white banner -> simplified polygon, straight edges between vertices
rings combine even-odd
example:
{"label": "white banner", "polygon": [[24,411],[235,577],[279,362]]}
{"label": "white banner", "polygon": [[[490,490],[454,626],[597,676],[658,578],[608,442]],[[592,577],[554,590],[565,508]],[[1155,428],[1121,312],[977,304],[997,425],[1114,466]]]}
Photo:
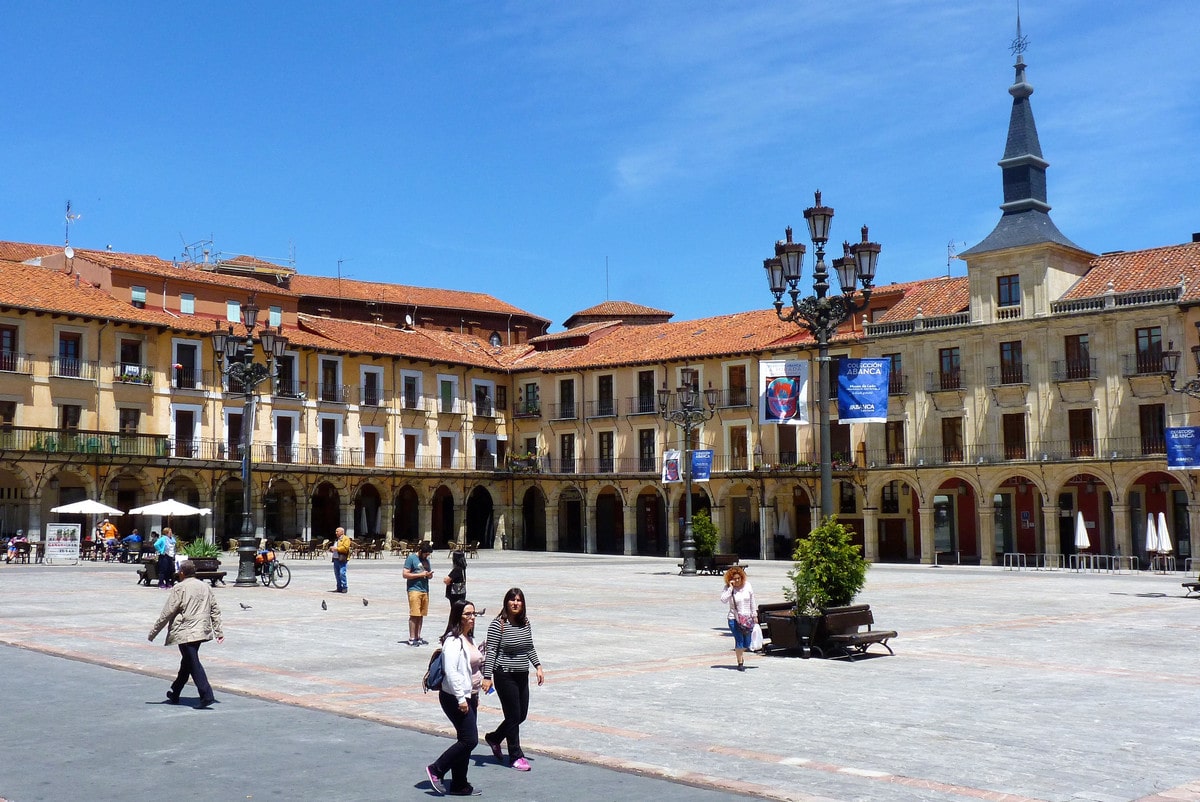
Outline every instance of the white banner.
{"label": "white banner", "polygon": [[765,425],[770,423],[792,425],[807,424],[811,422],[807,401],[808,397],[809,364],[805,361],[791,360],[764,360],[759,362],[759,383],[760,419]]}
{"label": "white banner", "polygon": [[680,451],[676,449],[670,449],[665,451],[662,473],[662,481],[664,484],[671,483],[676,483],[682,481],[680,466]]}

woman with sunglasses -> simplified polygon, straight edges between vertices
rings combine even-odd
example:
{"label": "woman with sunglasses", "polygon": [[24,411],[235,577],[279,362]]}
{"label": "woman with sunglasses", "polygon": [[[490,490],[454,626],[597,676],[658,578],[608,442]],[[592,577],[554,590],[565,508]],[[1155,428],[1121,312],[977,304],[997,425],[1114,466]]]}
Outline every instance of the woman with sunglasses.
{"label": "woman with sunglasses", "polygon": [[544,682],[544,673],[534,646],[523,591],[519,588],[512,588],[505,594],[502,612],[489,624],[487,635],[488,648],[483,671],[482,689],[486,693],[494,686],[501,703],[504,719],[496,730],[484,736],[498,762],[504,762],[500,744],[507,740],[510,765],[516,770],[528,772],[531,768],[520,746],[519,726],[527,718],[529,693],[529,665],[535,668],[537,684],[541,686]]}
{"label": "woman with sunglasses", "polygon": [[[480,795],[467,781],[470,754],[478,742],[477,711],[482,678],[483,657],[473,640],[477,612],[472,601],[457,600],[452,607],[446,630],[441,639],[444,678],[439,693],[439,703],[456,732],[456,741],[433,763],[427,766],[427,775],[436,793],[463,796]],[[448,789],[442,783],[448,771],[452,781]]]}

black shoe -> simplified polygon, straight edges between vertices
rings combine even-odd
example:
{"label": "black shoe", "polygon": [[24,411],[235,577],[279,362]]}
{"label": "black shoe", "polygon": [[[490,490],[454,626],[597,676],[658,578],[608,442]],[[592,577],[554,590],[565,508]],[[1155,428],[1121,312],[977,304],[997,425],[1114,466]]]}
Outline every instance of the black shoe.
{"label": "black shoe", "polygon": [[210,709],[216,700],[214,699],[210,699],[208,700],[202,700],[196,709],[203,710]]}
{"label": "black shoe", "polygon": [[455,796],[475,796],[482,795],[482,792],[469,784],[456,788],[452,787],[447,790],[445,794]]}
{"label": "black shoe", "polygon": [[738,664],[737,669],[740,672],[744,672],[745,668],[744,664]]}
{"label": "black shoe", "polygon": [[166,692],[167,703],[174,705],[178,704],[179,700],[179,694],[172,691],[171,689]]}

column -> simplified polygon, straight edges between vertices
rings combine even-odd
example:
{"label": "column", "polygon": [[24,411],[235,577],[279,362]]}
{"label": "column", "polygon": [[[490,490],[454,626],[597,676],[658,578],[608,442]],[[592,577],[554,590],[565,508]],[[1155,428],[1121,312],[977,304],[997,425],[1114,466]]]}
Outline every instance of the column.
{"label": "column", "polygon": [[985,503],[985,499],[980,498],[977,510],[977,527],[979,534],[979,542],[981,565],[988,566],[996,564],[995,555],[996,551],[995,524],[995,512],[992,502]]}
{"label": "column", "polygon": [[635,498],[632,503],[624,504],[622,512],[624,535],[623,554],[628,556],[636,554],[637,520],[637,499]]}
{"label": "column", "polygon": [[[1112,511],[1114,543],[1118,554],[1122,556],[1138,555],[1138,549],[1134,546],[1129,525],[1129,506],[1125,504],[1112,504]],[[1189,504],[1189,519],[1193,518],[1190,504]]]}
{"label": "column", "polygon": [[1048,555],[1060,553],[1058,530],[1058,520],[1061,509],[1056,505],[1043,507],[1043,528],[1042,537],[1044,553]]}
{"label": "column", "polygon": [[596,513],[597,505],[594,504],[589,507],[586,495],[584,495],[581,502],[582,507],[584,551],[589,554],[593,554],[597,553],[597,531],[598,523],[596,519]]}
{"label": "column", "polygon": [[933,565],[935,557],[934,508],[930,506],[920,506],[918,510],[921,553],[920,560],[922,564]]}
{"label": "column", "polygon": [[865,507],[863,511],[864,557],[870,563],[878,562],[879,554],[878,509],[874,507]]}
{"label": "column", "polygon": [[432,504],[428,503],[418,502],[418,516],[419,520],[418,529],[418,536],[421,541],[431,541],[432,529]]}
{"label": "column", "polygon": [[546,552],[559,552],[559,512],[557,503],[552,504],[547,496],[545,520],[546,528]]}
{"label": "column", "polygon": [[[1200,504],[1193,503],[1189,503],[1187,509],[1190,535],[1189,539],[1190,545],[1190,551],[1188,556],[1194,559],[1200,554]],[[1181,570],[1186,564],[1186,560],[1182,560],[1178,566]]]}

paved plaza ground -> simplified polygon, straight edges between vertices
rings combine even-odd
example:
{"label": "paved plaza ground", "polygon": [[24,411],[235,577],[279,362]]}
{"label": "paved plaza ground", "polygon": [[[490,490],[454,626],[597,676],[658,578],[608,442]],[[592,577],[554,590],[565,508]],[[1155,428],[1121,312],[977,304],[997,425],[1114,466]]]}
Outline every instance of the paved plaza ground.
{"label": "paved plaza ground", "polygon": [[[872,604],[879,627],[899,630],[895,655],[851,662],[750,655],[746,673],[736,673],[717,577],[680,577],[673,559],[483,551],[468,570],[468,597],[494,614],[508,586],[524,588],[547,680],[531,690],[531,714],[521,733],[535,769],[526,775],[495,765],[486,749],[477,749],[470,776],[488,799],[624,799],[937,800],[1070,801],[1200,800],[1200,728],[1196,728],[1200,599],[1183,598],[1182,574],[1038,572],[976,567],[872,566],[861,600]],[[178,661],[177,651],[145,640],[166,592],[135,585],[133,565],[0,566],[0,756],[0,798],[11,800],[265,799],[385,800],[431,798],[422,767],[447,746],[449,729],[434,696],[418,688],[430,649],[406,646],[407,611],[399,558],[350,562],[348,596],[334,594],[329,563],[289,560],[294,579],[288,589],[220,587],[227,642],[201,650],[220,702],[209,712],[160,704]],[[750,561],[749,575],[760,601],[780,601],[788,563]],[[440,634],[448,604],[436,595],[425,637]],[[498,701],[491,695],[481,705],[481,731],[497,723]],[[444,550],[433,557],[439,580],[450,564]]]}

